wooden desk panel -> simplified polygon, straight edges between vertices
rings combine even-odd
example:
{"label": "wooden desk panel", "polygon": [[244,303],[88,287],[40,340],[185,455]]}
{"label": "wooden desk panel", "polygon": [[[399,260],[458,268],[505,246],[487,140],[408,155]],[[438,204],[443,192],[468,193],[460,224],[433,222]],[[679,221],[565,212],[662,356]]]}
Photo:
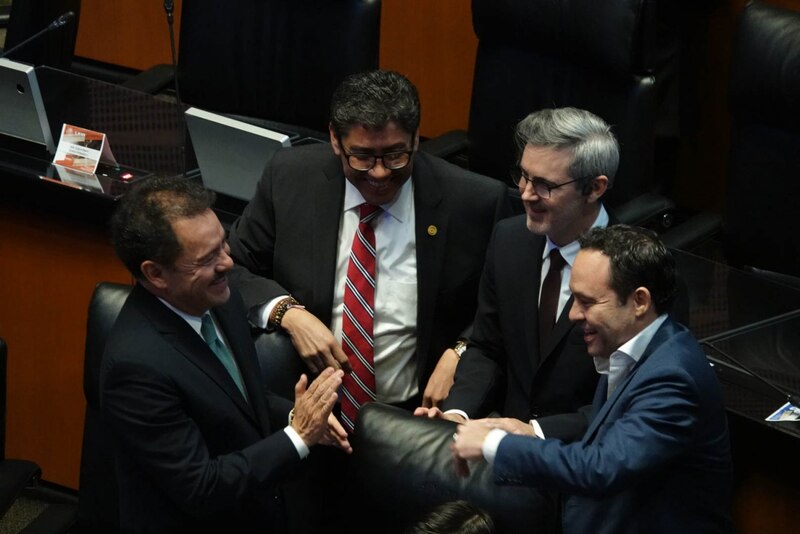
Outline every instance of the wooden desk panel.
{"label": "wooden desk panel", "polygon": [[115,256],[103,229],[54,215],[20,209],[5,199],[0,206],[0,226],[3,230],[0,239],[0,334],[8,343],[8,388],[7,395],[6,454],[9,458],[26,458],[37,462],[42,467],[44,479],[77,489],[85,403],[82,390],[83,358],[88,301],[96,282],[105,280],[130,283],[130,276]]}

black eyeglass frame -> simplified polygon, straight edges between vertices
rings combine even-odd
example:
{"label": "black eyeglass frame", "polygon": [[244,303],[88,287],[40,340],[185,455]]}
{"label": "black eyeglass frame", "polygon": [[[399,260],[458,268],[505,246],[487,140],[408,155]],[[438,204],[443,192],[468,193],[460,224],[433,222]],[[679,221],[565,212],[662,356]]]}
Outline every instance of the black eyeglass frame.
{"label": "black eyeglass frame", "polygon": [[[415,151],[414,149],[388,152],[380,155],[350,153],[345,150],[344,146],[339,142],[340,146],[349,167],[354,170],[360,172],[367,172],[373,169],[377,163],[378,159],[380,159],[383,166],[390,171],[394,171],[402,169],[408,166],[411,161],[411,157]],[[408,158],[402,165],[396,166],[387,165],[385,158],[388,156],[396,156],[404,153]],[[362,158],[368,157],[372,159],[370,166],[366,168],[356,168],[351,161],[351,157]]]}
{"label": "black eyeglass frame", "polygon": [[[559,184],[553,185],[544,179],[536,177],[531,178],[527,176],[518,168],[512,168],[510,177],[512,184],[519,188],[521,180],[525,181],[525,188],[530,184],[532,185],[537,196],[547,199],[551,197],[552,191],[567,185],[589,179],[593,179],[597,176],[591,175],[584,176]],[[543,190],[537,190],[537,186],[545,188]],[[541,192],[546,190],[546,195]]]}

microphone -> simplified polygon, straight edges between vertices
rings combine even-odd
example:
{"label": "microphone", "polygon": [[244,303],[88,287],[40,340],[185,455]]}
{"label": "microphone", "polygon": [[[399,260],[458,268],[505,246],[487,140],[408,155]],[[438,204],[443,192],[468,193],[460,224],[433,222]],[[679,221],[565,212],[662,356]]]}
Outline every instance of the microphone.
{"label": "microphone", "polygon": [[718,354],[729,360],[746,372],[766,385],[770,388],[786,398],[787,402],[795,408],[800,408],[800,400],[777,385],[772,381],[757,373],[737,360],[737,359],[706,341],[700,341],[701,346],[711,349]]}
{"label": "microphone", "polygon": [[68,11],[57,18],[46,27],[30,37],[19,43],[15,46],[7,50],[0,54],[0,58],[6,57],[22,48],[32,41],[49,32],[62,27],[69,23],[75,19],[75,13],[72,11]]}

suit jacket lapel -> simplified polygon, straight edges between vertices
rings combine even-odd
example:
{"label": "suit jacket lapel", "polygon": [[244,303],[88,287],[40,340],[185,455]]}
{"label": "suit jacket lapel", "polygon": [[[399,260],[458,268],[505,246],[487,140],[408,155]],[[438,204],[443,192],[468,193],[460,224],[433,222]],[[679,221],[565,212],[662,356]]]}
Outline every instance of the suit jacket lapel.
{"label": "suit jacket lapel", "polygon": [[[415,156],[413,175],[414,185],[415,221],[418,297],[417,320],[417,353],[419,358],[428,353],[432,334],[431,329],[442,272],[445,259],[444,255],[448,229],[448,219],[443,210],[438,209],[443,199],[441,188],[438,180],[422,157]],[[425,366],[421,361],[418,366],[420,373]]]}
{"label": "suit jacket lapel", "polygon": [[271,432],[264,385],[261,381],[261,375],[255,350],[251,340],[249,328],[239,315],[231,313],[230,306],[226,305],[215,309],[214,314],[218,320],[226,336],[232,352],[240,371],[248,396],[248,403],[244,400],[236,387],[230,388],[232,381],[226,381],[228,394],[246,413],[257,420],[260,424],[262,435],[266,437]]}
{"label": "suit jacket lapel", "polygon": [[253,411],[243,397],[227,371],[207,344],[184,320],[169,309],[154,296],[141,286],[137,284],[132,293],[140,304],[148,309],[147,316],[153,320],[154,325],[168,342],[184,357],[196,366],[230,397],[233,403],[252,420],[255,425],[260,428],[260,424],[255,418]]}
{"label": "suit jacket lapel", "polygon": [[527,273],[521,278],[520,299],[525,308],[524,315],[526,352],[529,356],[526,361],[529,367],[528,378],[520,377],[529,388],[533,388],[533,377],[543,358],[539,346],[539,331],[538,307],[541,279],[542,256],[546,240],[542,237],[530,233],[526,227],[524,230],[529,237],[524,254],[520,254],[519,261],[524,262],[520,272]]}
{"label": "suit jacket lapel", "polygon": [[[320,303],[319,318],[325,325],[330,325],[335,279],[336,261],[338,246],[339,232],[345,187],[341,161],[333,155],[330,161],[322,171],[309,171],[320,173],[319,179],[315,180],[317,185],[313,188],[314,208],[310,219],[313,226],[314,242],[307,245],[313,247],[313,265],[308,267],[314,270],[313,285],[314,300]],[[332,198],[338,199],[335,203]],[[297,220],[302,222],[302,217]]]}
{"label": "suit jacket lapel", "polygon": [[[602,422],[606,419],[611,409],[624,394],[626,390],[633,378],[642,366],[649,358],[653,352],[666,342],[677,332],[677,325],[669,318],[659,328],[647,347],[639,360],[631,369],[626,377],[617,387],[610,397],[599,409],[590,424],[584,439],[591,440]],[[605,388],[607,392],[608,377],[605,374],[598,386],[598,391],[605,383]],[[604,391],[603,397],[604,399],[606,394]],[[598,398],[596,395],[595,401],[596,403]]]}

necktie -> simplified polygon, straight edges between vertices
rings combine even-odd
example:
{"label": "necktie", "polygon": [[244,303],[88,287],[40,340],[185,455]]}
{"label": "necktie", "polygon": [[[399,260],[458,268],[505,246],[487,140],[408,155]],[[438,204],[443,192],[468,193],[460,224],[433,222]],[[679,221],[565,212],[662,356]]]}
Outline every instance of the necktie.
{"label": "necktie", "polygon": [[375,237],[371,222],[380,212],[380,207],[363,204],[360,207],[360,221],[352,243],[345,287],[342,329],[342,345],[352,367],[352,372],[344,377],[342,383],[341,413],[343,424],[351,433],[354,427],[356,414],[362,405],[376,399],[376,388],[373,364],[374,351],[373,344],[373,323],[376,261]]}
{"label": "necktie", "polygon": [[231,354],[223,342],[218,336],[211,316],[208,313],[202,316],[201,333],[203,338],[225,368],[244,397],[246,398],[246,395],[240,374]]}
{"label": "necktie", "polygon": [[549,269],[542,286],[539,309],[539,337],[540,349],[542,352],[551,333],[556,321],[556,316],[561,285],[561,276],[562,270],[566,262],[557,248],[553,248],[549,254],[550,262]]}

